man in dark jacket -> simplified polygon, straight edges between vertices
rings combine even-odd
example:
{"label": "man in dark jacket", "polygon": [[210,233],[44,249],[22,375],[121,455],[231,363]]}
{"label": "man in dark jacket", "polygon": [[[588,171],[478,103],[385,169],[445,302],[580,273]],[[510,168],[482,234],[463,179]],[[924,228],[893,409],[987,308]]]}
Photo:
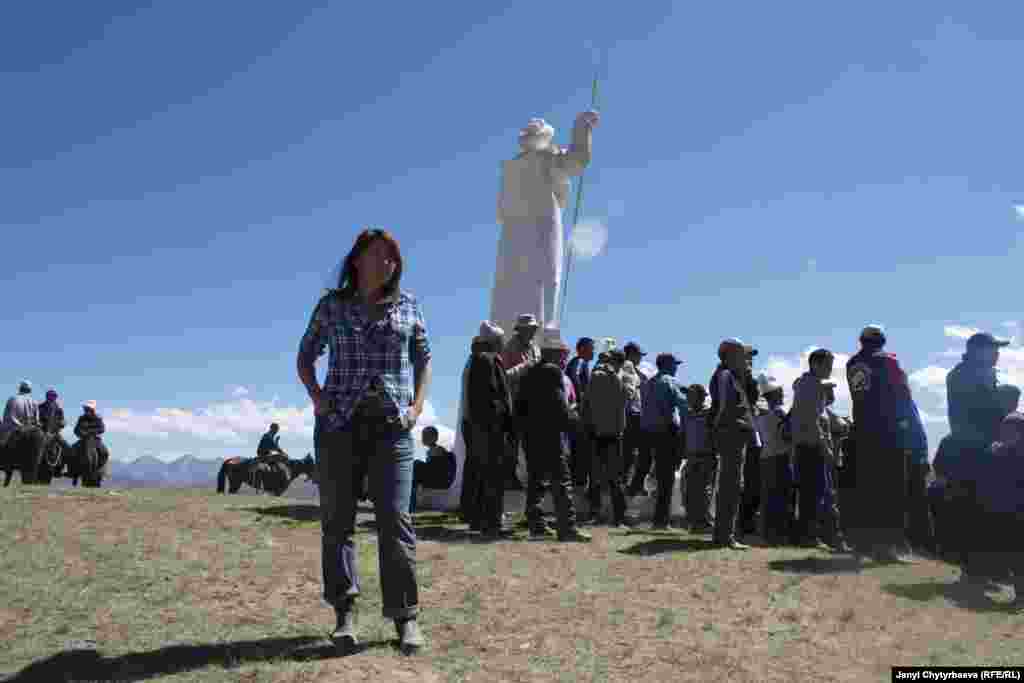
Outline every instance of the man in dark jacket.
{"label": "man in dark jacket", "polygon": [[714,541],[720,546],[744,551],[748,546],[736,540],[736,526],[739,507],[744,486],[743,476],[747,450],[752,443],[760,447],[760,437],[755,426],[753,408],[749,402],[747,387],[749,383],[751,348],[738,339],[728,338],[721,343],[718,351],[722,365],[715,373],[715,382],[712,394],[716,399],[717,410],[713,410],[712,419],[714,442],[720,457]]}
{"label": "man in dark jacket", "polygon": [[996,439],[1000,423],[1012,408],[1002,399],[996,373],[1000,349],[1010,344],[1007,340],[998,339],[989,333],[979,332],[969,338],[961,361],[946,376],[948,413],[951,432],[940,445],[935,464],[936,472],[946,480],[948,504],[943,506],[943,518],[948,528],[943,531],[947,549],[958,555],[963,582],[984,581],[986,570],[976,561],[972,562],[971,548],[976,542],[975,534],[983,522],[978,513],[980,503],[976,498],[975,460],[986,459],[991,445]]}
{"label": "man in dark jacket", "polygon": [[80,440],[79,444],[83,445],[87,439],[94,438],[96,442],[99,469],[103,467],[109,459],[109,452],[102,440],[102,436],[105,432],[105,425],[102,418],[96,411],[96,402],[91,400],[83,403],[83,413],[77,420],[74,433]]}
{"label": "man in dark jacket", "polygon": [[471,428],[472,459],[477,463],[481,533],[486,537],[496,538],[506,533],[502,528],[506,446],[506,439],[512,424],[512,407],[500,345],[501,331],[497,329],[495,334],[489,337],[480,337],[476,340],[486,345],[485,350],[474,352],[470,365],[467,388],[468,408],[467,413]]}
{"label": "man in dark jacket", "polygon": [[577,530],[571,478],[568,463],[568,445],[567,432],[570,427],[570,411],[562,365],[569,349],[561,340],[557,330],[545,329],[541,349],[541,362],[529,368],[521,378],[514,405],[517,423],[522,432],[525,443],[528,475],[526,514],[532,538],[541,539],[549,536],[539,503],[545,492],[543,484],[545,478],[550,476],[556,506],[558,522],[557,536],[561,541],[589,541],[591,537]]}
{"label": "man in dark jacket", "polygon": [[47,433],[54,435],[58,442],[64,455],[68,454],[70,447],[60,432],[66,427],[64,411],[58,402],[58,393],[53,389],[49,389],[46,394],[46,400],[38,405],[38,411],[40,424]]}
{"label": "man in dark jacket", "polygon": [[906,376],[895,355],[882,351],[887,340],[880,325],[869,325],[864,328],[860,336],[861,350],[847,362],[846,372],[853,403],[853,439],[856,453],[856,480],[848,491],[844,513],[851,543],[859,553],[870,555],[881,561],[907,561],[909,549],[905,533],[907,482],[906,467],[908,452],[927,450],[927,439]]}

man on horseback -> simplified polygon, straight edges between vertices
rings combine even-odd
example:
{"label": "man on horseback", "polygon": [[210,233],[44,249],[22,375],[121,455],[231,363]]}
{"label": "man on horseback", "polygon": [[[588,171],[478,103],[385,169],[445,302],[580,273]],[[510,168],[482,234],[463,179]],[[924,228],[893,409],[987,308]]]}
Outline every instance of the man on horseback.
{"label": "man on horseback", "polygon": [[[51,388],[46,392],[46,400],[38,405],[38,415],[40,424],[47,435],[55,439],[59,445],[59,455],[69,453],[70,446],[60,433],[66,426],[64,411],[57,401],[58,397],[56,390]],[[57,469],[63,469],[63,464],[59,464]],[[55,475],[60,476],[58,471]]]}
{"label": "man on horseback", "polygon": [[6,404],[2,422],[0,422],[0,448],[5,447],[14,433],[39,425],[39,414],[37,405],[31,396],[32,389],[30,381],[24,380],[19,385],[18,394],[10,398]]}
{"label": "man on horseback", "polygon": [[80,443],[83,447],[87,439],[94,438],[98,456],[97,469],[102,470],[109,457],[109,453],[101,437],[105,430],[105,426],[102,418],[96,411],[96,401],[90,400],[82,403],[83,413],[78,419],[73,433],[80,439]]}

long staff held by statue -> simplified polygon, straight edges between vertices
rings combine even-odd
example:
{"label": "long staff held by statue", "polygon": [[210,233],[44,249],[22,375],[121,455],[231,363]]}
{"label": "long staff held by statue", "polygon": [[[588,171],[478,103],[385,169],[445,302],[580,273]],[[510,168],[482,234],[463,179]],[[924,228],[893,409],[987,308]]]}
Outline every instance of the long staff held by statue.
{"label": "long staff held by statue", "polygon": [[[580,174],[577,190],[572,226],[568,243],[565,272],[563,276],[562,291],[562,298],[558,318],[560,327],[564,330],[565,322],[565,309],[568,293],[568,283],[574,261],[574,255],[575,249],[573,237],[576,232],[580,216],[583,199],[584,180],[586,171]],[[598,102],[598,77],[596,73],[592,83],[592,100],[591,109],[597,112]]]}

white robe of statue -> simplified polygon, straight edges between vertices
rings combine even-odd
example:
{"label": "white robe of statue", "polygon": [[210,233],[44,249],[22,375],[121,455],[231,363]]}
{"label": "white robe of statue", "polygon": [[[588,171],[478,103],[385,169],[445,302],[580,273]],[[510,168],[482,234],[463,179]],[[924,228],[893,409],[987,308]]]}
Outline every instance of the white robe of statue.
{"label": "white robe of statue", "polygon": [[542,119],[532,119],[519,135],[522,152],[513,159],[503,162],[497,206],[497,220],[501,227],[489,319],[511,334],[519,314],[534,314],[542,328],[559,327],[558,310],[563,258],[563,235],[562,212],[567,206],[571,187],[570,178],[581,174],[591,160],[592,130],[599,118],[596,112],[584,112],[577,116],[572,135],[572,145],[565,149],[551,143],[555,130]]}

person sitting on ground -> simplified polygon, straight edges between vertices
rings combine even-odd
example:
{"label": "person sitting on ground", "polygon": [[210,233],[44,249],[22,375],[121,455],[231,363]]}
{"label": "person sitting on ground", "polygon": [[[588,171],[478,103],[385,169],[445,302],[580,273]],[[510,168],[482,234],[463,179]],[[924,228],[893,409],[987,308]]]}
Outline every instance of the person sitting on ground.
{"label": "person sitting on ground", "polygon": [[619,373],[625,361],[625,353],[613,349],[608,354],[608,360],[595,367],[583,405],[583,419],[593,438],[594,447],[593,462],[588,493],[592,520],[598,523],[603,522],[601,488],[608,487],[613,509],[613,523],[616,527],[625,528],[626,520],[626,505],[623,487],[622,437],[626,426],[626,391]]}
{"label": "person sitting on ground", "polygon": [[439,433],[435,426],[427,426],[422,431],[421,435],[422,443],[427,449],[427,457],[425,461],[415,460],[413,468],[413,480],[412,493],[410,499],[410,514],[417,512],[417,495],[418,487],[446,490],[453,484],[456,472],[457,464],[454,454],[438,443]]}
{"label": "person sitting on ground", "polygon": [[32,387],[30,382],[23,380],[19,385],[18,394],[10,398],[6,404],[2,422],[0,422],[0,447],[4,446],[12,434],[31,426],[39,424],[38,406],[31,398]]}

